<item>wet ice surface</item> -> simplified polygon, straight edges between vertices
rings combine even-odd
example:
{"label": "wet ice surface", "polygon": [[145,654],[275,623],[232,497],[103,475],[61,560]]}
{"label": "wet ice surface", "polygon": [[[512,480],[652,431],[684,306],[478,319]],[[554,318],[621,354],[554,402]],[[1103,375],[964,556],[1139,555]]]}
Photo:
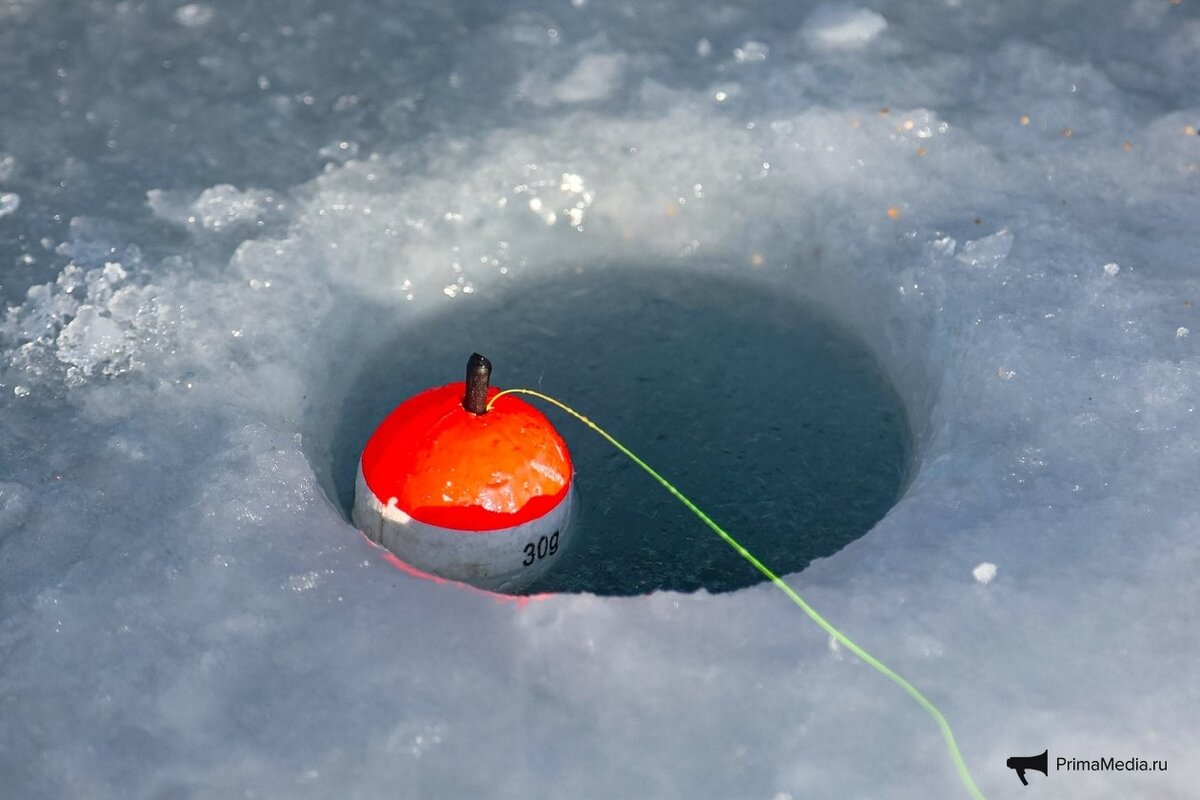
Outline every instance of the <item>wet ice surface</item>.
{"label": "wet ice surface", "polygon": [[1196,780],[1197,548],[1196,287],[1200,19],[1187,2],[825,5],[571,4],[353,6],[335,12],[315,3],[78,6],[41,0],[0,1],[0,294],[9,306],[0,323],[0,775],[14,796],[918,797],[963,795],[932,722],[905,695],[828,641],[769,585],[719,595],[561,596],[517,606],[397,573],[327,503],[303,431],[338,411],[325,387],[408,325],[416,349],[425,322],[573,268],[635,263],[700,279],[716,263],[726,278],[818,303],[873,349],[906,406],[914,437],[912,484],[871,533],[788,580],[833,621],[926,692],[948,716],[979,784],[992,797],[1014,790],[1009,754],[1168,758],[1167,774],[1051,773],[1055,797],[1188,797]]}

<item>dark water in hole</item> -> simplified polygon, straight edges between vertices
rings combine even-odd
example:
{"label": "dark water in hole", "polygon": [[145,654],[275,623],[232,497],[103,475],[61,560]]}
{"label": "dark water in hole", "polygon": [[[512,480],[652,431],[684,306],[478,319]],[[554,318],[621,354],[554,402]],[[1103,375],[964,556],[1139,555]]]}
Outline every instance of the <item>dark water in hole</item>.
{"label": "dark water in hole", "polygon": [[[480,351],[494,363],[493,385],[537,388],[579,409],[645,459],[775,571],[793,573],[866,533],[897,500],[908,461],[909,436],[901,404],[865,348],[825,318],[786,295],[703,275],[605,269],[514,285],[509,294],[458,298],[442,314],[408,327],[367,360],[365,372],[350,384],[331,443],[331,487],[344,514],[352,507],[357,458],[375,426],[402,400],[427,387],[460,380],[468,354]],[[595,434],[554,408],[542,407],[565,438],[573,456],[580,506],[572,545],[551,574],[527,592],[643,593],[661,589],[727,591],[760,582],[763,577],[656,483]]]}

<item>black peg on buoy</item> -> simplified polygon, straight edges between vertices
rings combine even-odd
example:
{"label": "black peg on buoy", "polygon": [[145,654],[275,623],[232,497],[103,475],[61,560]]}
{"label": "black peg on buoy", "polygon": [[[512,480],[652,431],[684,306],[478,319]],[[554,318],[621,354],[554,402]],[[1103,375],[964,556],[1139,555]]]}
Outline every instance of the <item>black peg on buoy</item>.
{"label": "black peg on buoy", "polygon": [[466,372],[466,392],[462,403],[465,410],[476,415],[481,415],[487,412],[487,395],[492,367],[491,362],[485,357],[477,353],[472,353],[467,363]]}

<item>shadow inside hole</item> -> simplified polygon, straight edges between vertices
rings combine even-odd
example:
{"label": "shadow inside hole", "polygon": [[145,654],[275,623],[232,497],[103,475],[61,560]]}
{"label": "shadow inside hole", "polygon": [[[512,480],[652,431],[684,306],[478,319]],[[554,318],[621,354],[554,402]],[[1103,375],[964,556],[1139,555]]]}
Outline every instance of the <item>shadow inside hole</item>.
{"label": "shadow inside hole", "polygon": [[[348,520],[359,454],[375,427],[399,402],[428,387],[461,380],[466,357],[475,350],[492,359],[494,386],[537,388],[579,409],[636,452],[780,575],[798,571],[866,533],[898,499],[908,462],[909,437],[904,408],[866,348],[822,314],[783,293],[709,275],[600,269],[516,284],[490,297],[459,297],[442,313],[416,321],[367,357],[361,374],[349,384],[329,445],[330,468],[317,470]],[[579,508],[572,545],[549,575],[525,592],[586,592],[620,596],[662,590],[732,591],[764,580],[760,574],[630,461],[576,421],[532,398],[567,440],[575,465]]]}

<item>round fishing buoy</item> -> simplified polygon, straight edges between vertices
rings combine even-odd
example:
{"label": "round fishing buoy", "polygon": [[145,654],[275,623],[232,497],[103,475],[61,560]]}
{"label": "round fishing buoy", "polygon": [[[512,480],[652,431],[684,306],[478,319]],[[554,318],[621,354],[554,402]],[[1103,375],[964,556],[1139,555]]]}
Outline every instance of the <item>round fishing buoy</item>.
{"label": "round fishing buoy", "polygon": [[523,588],[543,573],[565,552],[573,507],[573,468],[565,442],[542,413],[515,395],[504,395],[488,405],[500,390],[489,385],[492,364],[477,352],[468,360],[466,381],[429,389],[403,402],[382,422],[366,444],[359,463],[352,520],[358,528],[406,564],[427,573],[500,592]]}

